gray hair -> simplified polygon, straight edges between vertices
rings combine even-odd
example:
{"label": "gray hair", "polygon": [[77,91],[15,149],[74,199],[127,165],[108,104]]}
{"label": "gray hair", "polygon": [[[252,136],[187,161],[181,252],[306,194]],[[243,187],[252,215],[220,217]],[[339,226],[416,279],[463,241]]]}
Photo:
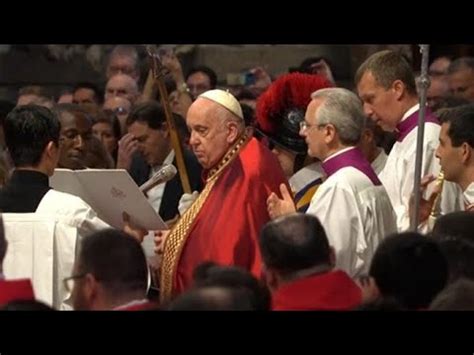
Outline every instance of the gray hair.
{"label": "gray hair", "polygon": [[316,113],[318,120],[318,124],[332,124],[338,132],[341,143],[348,145],[356,145],[359,141],[366,121],[361,102],[358,96],[349,90],[342,88],[326,88],[318,90],[311,95],[311,99],[323,99],[324,101],[318,109]]}
{"label": "gray hair", "polygon": [[474,57],[461,57],[451,62],[451,63],[448,68],[447,72],[449,73],[447,74],[453,74],[460,71],[465,69],[469,69],[474,70]]}
{"label": "gray hair", "polygon": [[130,45],[118,45],[114,47],[109,56],[109,58],[111,58],[115,56],[126,56],[132,58],[136,64],[138,61],[138,53],[135,47]]}

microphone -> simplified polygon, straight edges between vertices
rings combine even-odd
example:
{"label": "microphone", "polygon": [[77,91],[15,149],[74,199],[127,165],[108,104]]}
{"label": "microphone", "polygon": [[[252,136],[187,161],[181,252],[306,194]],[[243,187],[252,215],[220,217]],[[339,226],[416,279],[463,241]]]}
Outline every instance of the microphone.
{"label": "microphone", "polygon": [[146,195],[146,193],[154,187],[162,183],[166,182],[170,180],[176,175],[177,171],[176,167],[171,164],[169,164],[164,166],[148,180],[138,188]]}

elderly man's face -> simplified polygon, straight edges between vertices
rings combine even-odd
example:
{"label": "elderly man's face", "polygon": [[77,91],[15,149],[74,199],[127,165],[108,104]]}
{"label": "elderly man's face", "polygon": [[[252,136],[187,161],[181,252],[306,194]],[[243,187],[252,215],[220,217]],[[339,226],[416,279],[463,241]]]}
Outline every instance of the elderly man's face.
{"label": "elderly man's face", "polygon": [[111,57],[107,67],[106,74],[107,78],[109,79],[115,75],[120,74],[130,75],[136,82],[139,78],[139,74],[136,68],[134,60],[132,57],[121,55],[117,55],[112,57]]}
{"label": "elderly man's face", "polygon": [[189,143],[197,159],[204,169],[209,169],[215,166],[223,157],[233,143],[231,137],[231,131],[230,126],[232,123],[219,117],[219,105],[205,98],[198,98],[190,107],[188,111],[186,122],[190,132],[190,139]]}
{"label": "elderly man's face", "polygon": [[138,92],[137,85],[133,78],[127,75],[119,74],[112,77],[107,83],[106,87],[105,100],[115,96],[122,97],[128,100],[132,103],[136,100],[138,96]]}
{"label": "elderly man's face", "polygon": [[305,138],[308,148],[308,155],[323,160],[327,157],[327,146],[325,140],[326,133],[325,126],[321,126],[318,120],[317,115],[317,111],[324,102],[324,100],[320,98],[312,100],[309,104],[306,111],[305,116],[305,127],[302,127],[300,131],[300,135]]}

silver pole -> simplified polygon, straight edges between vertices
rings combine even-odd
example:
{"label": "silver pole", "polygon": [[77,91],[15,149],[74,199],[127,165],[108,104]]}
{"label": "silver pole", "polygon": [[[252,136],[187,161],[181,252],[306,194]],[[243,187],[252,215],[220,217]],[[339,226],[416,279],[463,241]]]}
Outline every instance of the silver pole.
{"label": "silver pole", "polygon": [[420,45],[420,49],[422,56],[422,63],[421,68],[419,97],[420,103],[420,107],[418,121],[417,144],[415,165],[414,186],[413,194],[415,203],[414,213],[411,218],[410,230],[416,232],[419,224],[420,201],[421,195],[420,187],[421,179],[421,173],[423,153],[424,128],[426,109],[426,102],[427,90],[430,84],[428,72],[429,45]]}

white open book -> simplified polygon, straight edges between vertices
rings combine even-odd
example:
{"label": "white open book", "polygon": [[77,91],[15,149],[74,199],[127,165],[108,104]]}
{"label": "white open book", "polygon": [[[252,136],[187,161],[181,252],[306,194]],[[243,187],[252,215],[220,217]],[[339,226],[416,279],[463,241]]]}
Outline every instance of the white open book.
{"label": "white open book", "polygon": [[89,204],[101,219],[110,225],[119,229],[123,229],[123,212],[125,212],[130,216],[131,222],[143,228],[150,230],[162,230],[168,228],[161,218],[155,211],[137,185],[126,170],[120,169],[91,169],[81,170],[55,169],[54,175],[50,177],[50,186],[57,191],[64,192],[80,197]]}

